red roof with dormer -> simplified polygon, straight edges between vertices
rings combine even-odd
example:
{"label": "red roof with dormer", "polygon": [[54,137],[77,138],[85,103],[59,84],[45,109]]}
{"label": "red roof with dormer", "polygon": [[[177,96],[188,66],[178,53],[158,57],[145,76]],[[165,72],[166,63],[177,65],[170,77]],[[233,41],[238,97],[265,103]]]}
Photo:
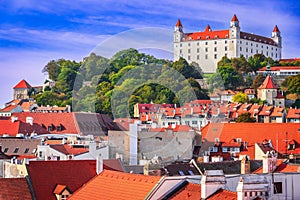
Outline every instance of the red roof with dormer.
{"label": "red roof with dormer", "polygon": [[237,21],[238,22],[239,21],[236,15],[237,14],[234,14],[231,20],[232,21]]}
{"label": "red roof with dormer", "polygon": [[273,30],[273,32],[280,32],[278,26],[276,24]]}
{"label": "red roof with dormer", "polygon": [[210,25],[207,25],[204,31],[205,32],[209,32],[213,30],[211,28]]}
{"label": "red roof with dormer", "polygon": [[15,85],[13,89],[28,89],[32,88],[30,84],[26,81],[24,79],[22,80],[16,85]]}
{"label": "red roof with dormer", "polygon": [[278,89],[278,88],[271,77],[271,76],[268,75],[262,84],[259,88],[260,89]]}

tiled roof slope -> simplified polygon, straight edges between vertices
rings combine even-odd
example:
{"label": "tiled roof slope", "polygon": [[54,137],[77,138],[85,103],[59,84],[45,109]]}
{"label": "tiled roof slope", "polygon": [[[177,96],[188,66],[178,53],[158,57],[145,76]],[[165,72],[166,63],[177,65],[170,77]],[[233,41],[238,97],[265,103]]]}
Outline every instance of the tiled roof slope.
{"label": "tiled roof slope", "polygon": [[259,88],[260,89],[276,89],[278,88],[275,83],[274,83],[272,78],[270,78],[272,77],[268,75],[262,84]]}
{"label": "tiled roof slope", "polygon": [[32,88],[30,84],[28,82],[23,79],[24,80],[22,80],[16,85],[15,85],[13,89],[21,89]]}
{"label": "tiled roof slope", "polygon": [[83,184],[87,182],[96,175],[96,164],[95,160],[70,160],[66,161],[31,161],[27,167],[28,172],[35,195],[37,200],[56,200],[55,196],[53,192],[57,184],[65,185],[73,192],[80,188]]}
{"label": "tiled roof slope", "polygon": [[286,151],[286,145],[285,140],[288,139],[289,141],[294,140],[299,144],[300,142],[300,124],[294,123],[223,123],[218,124],[209,124],[202,129],[202,135],[204,141],[209,141],[214,143],[215,138],[219,138],[221,142],[228,142],[236,138],[240,138],[244,141],[248,142],[248,147],[256,143],[261,142],[265,140],[271,140],[273,147],[277,150],[282,154],[286,153],[291,154],[300,154],[300,148],[296,146],[296,150],[290,150]]}
{"label": "tiled roof slope", "polygon": [[80,189],[73,194],[69,199],[72,200],[87,200],[85,199],[94,200],[102,199],[111,200],[120,199],[127,200],[125,199],[132,200],[140,200],[145,198],[152,189],[159,181],[161,177],[132,174],[112,171],[108,170],[104,170],[104,171],[87,183]]}
{"label": "tiled roof slope", "polygon": [[0,199],[3,200],[9,199],[12,200],[30,200],[32,199],[29,187],[28,188],[28,184],[25,178],[1,178],[0,181],[1,188],[0,191]]}
{"label": "tiled roof slope", "polygon": [[191,200],[200,200],[201,198],[201,185],[192,183],[188,183],[187,185],[182,188],[177,192],[169,199],[174,200],[182,200],[186,199]]}
{"label": "tiled roof slope", "polygon": [[239,199],[237,198],[237,194],[236,192],[228,191],[230,190],[219,189],[219,190],[209,197],[206,199],[211,200],[235,200]]}
{"label": "tiled roof slope", "polygon": [[34,132],[35,133],[39,135],[40,134],[48,134],[49,132],[44,128],[38,124],[37,123],[33,123],[33,125],[31,125],[22,121],[19,121],[11,122],[11,120],[0,120],[0,135],[7,134],[14,137],[19,133],[21,133],[25,135],[29,135]]}

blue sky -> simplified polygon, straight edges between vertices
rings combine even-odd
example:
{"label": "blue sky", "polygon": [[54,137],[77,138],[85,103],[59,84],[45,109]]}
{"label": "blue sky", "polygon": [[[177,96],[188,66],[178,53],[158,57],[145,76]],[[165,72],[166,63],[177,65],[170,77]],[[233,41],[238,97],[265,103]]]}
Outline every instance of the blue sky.
{"label": "blue sky", "polygon": [[[62,0],[41,1],[27,0],[0,0],[0,80],[1,88],[0,105],[12,98],[12,87],[19,81],[24,78],[32,85],[41,85],[46,77],[40,71],[50,60],[62,58],[76,60],[80,60],[91,52],[101,42],[106,41],[125,31],[129,32],[133,29],[139,30],[149,27],[157,27],[161,30],[166,30],[167,34],[160,37],[153,34],[154,40],[148,39],[166,46],[171,45],[172,38],[165,38],[171,35],[175,23],[180,17],[186,32],[203,30],[208,23],[212,29],[228,29],[231,17],[235,13],[239,19],[241,29],[247,32],[270,36],[273,29],[277,23],[283,37],[283,57],[287,58],[294,57],[300,57],[300,36],[300,1],[262,0],[245,1],[241,0],[219,1],[212,0],[208,1],[192,1],[150,0],[146,1],[136,0],[127,1],[97,0],[77,0],[72,1]],[[134,48],[144,41],[135,34],[131,39],[136,39]],[[113,43],[114,46],[122,47],[120,43]]]}

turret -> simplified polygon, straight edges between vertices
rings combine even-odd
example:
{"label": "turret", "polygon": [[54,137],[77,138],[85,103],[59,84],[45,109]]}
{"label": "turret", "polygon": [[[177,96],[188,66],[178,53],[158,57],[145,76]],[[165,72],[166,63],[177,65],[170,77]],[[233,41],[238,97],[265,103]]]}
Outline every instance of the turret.
{"label": "turret", "polygon": [[277,47],[281,47],[282,41],[280,40],[282,40],[280,31],[277,25],[276,24],[272,32],[272,38],[276,44],[279,46]]}
{"label": "turret", "polygon": [[236,39],[240,38],[240,30],[239,21],[236,15],[234,13],[234,15],[231,20],[230,25],[230,38],[238,38]]}
{"label": "turret", "polygon": [[184,32],[183,34],[183,27],[181,22],[179,18],[175,26],[174,31],[174,42],[181,42]]}

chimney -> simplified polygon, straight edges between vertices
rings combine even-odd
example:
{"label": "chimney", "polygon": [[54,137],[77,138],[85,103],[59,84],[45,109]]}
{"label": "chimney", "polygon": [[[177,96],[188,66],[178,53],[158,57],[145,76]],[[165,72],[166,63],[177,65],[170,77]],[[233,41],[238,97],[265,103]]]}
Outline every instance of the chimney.
{"label": "chimney", "polygon": [[16,116],[11,116],[11,122],[13,123],[18,120],[18,117]]}
{"label": "chimney", "polygon": [[103,171],[103,159],[102,154],[100,154],[97,156],[96,163],[96,173],[99,174]]}
{"label": "chimney", "polygon": [[241,174],[250,174],[251,171],[250,168],[251,170],[250,165],[250,161],[249,161],[247,156],[244,156],[241,161]]}
{"label": "chimney", "polygon": [[97,146],[96,142],[90,142],[89,145],[89,153],[94,156],[96,156],[96,152]]}
{"label": "chimney", "polygon": [[270,173],[274,171],[276,167],[277,157],[276,153],[272,150],[273,151],[268,151],[264,157],[263,155],[263,173]]}
{"label": "chimney", "polygon": [[225,181],[225,176],[223,170],[206,170],[201,180],[201,198],[204,199],[205,199],[216,192],[218,190],[222,188],[223,189],[225,188],[226,180]]}
{"label": "chimney", "polygon": [[29,123],[32,127],[33,123],[33,117],[26,117],[26,123]]}

